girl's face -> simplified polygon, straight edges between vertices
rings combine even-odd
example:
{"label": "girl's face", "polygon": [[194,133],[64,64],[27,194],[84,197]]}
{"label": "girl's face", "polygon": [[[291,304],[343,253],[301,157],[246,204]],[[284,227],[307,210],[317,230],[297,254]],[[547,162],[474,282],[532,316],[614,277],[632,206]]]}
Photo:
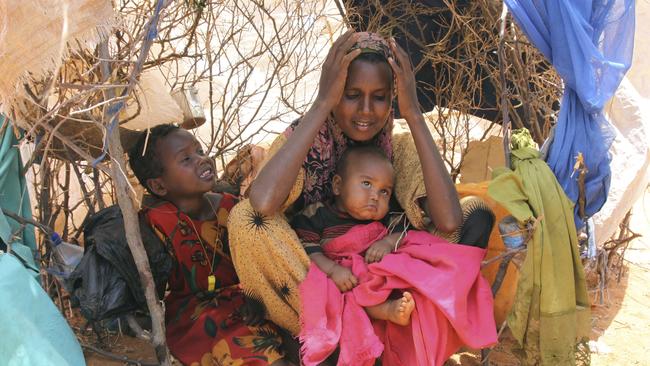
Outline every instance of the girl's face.
{"label": "girl's face", "polygon": [[355,141],[368,141],[380,132],[386,123],[391,112],[392,94],[392,75],[390,67],[386,62],[370,62],[363,60],[355,60],[350,64],[345,88],[342,98],[333,111],[335,120],[345,135]]}
{"label": "girl's face", "polygon": [[202,147],[192,134],[187,131],[179,129],[158,142],[156,148],[163,167],[163,174],[159,177],[152,180],[154,184],[150,184],[152,191],[158,195],[174,203],[184,199],[201,197],[203,193],[210,191],[213,186],[215,176],[213,162],[203,151]]}

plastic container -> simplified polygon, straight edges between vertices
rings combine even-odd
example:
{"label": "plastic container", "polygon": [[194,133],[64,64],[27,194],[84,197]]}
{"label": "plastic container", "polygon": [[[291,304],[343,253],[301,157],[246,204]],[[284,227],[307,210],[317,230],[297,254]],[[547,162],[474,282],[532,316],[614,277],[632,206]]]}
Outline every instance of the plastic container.
{"label": "plastic container", "polygon": [[[521,249],[525,244],[525,235],[526,231],[522,229],[518,221],[511,215],[503,218],[498,225],[503,242],[507,250]],[[519,251],[513,255],[510,261],[518,270],[521,268],[526,257],[526,251]]]}
{"label": "plastic container", "polygon": [[517,220],[512,216],[510,215],[505,217],[500,221],[498,225],[499,229],[503,242],[507,249],[516,249],[524,245],[524,230],[522,230]]}
{"label": "plastic container", "polygon": [[52,261],[50,267],[49,272],[62,278],[67,279],[74,270],[81,260],[85,251],[81,246],[65,242],[64,243],[58,233],[54,232],[51,236],[51,240],[53,245],[52,252]]}

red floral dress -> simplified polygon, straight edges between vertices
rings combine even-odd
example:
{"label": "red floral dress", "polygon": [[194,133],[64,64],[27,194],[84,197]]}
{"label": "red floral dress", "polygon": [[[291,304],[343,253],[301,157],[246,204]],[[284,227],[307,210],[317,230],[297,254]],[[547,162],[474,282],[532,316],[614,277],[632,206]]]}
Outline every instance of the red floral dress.
{"label": "red floral dress", "polygon": [[226,225],[229,212],[236,202],[236,197],[224,193],[218,207],[214,207],[216,216],[215,220],[201,221],[192,219],[171,203],[165,201],[145,211],[149,223],[165,243],[175,261],[169,280],[169,292],[165,299],[166,336],[168,345],[173,355],[185,365],[268,365],[281,358],[281,339],[275,327],[267,325],[253,327],[244,325],[240,312],[243,302],[243,295],[239,287],[239,281],[230,257],[227,239]]}

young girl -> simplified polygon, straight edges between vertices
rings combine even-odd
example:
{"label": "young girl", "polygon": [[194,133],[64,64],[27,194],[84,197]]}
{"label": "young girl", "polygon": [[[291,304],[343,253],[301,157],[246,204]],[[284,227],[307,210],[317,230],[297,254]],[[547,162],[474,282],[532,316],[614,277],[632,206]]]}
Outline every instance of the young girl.
{"label": "young girl", "polygon": [[[485,249],[449,243],[422,230],[405,232],[399,243],[389,240],[387,227],[398,234],[405,229],[400,220],[388,215],[391,196],[394,188],[394,173],[392,165],[382,151],[371,145],[349,147],[339,162],[332,183],[333,200],[310,205],[292,219],[291,224],[301,240],[312,263],[306,278],[300,286],[302,327],[300,335],[304,365],[314,365],[322,362],[340,345],[338,365],[371,365],[384,351],[383,365],[440,365],[462,345],[479,348],[496,342],[490,287],[479,273],[480,263],[485,253]],[[368,318],[374,319],[375,330]]]}
{"label": "young girl", "polygon": [[225,224],[230,210],[237,201],[232,195],[211,193],[215,172],[212,160],[205,154],[197,140],[188,132],[172,125],[160,125],[150,130],[148,138],[144,132],[130,152],[130,164],[139,181],[157,199],[143,208],[149,223],[165,243],[175,262],[169,281],[169,293],[165,298],[167,343],[173,355],[185,365],[235,364],[240,365],[286,365],[281,348],[282,343],[275,327],[269,324],[258,326],[244,325],[242,310],[245,301],[230,257]]}

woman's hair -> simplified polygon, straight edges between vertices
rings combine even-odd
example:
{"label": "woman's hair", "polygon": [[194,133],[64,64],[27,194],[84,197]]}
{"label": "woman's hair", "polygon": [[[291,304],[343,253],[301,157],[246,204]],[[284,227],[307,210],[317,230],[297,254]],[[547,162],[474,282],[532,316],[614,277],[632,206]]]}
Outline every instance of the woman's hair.
{"label": "woman's hair", "polygon": [[129,150],[129,163],[135,175],[142,186],[146,188],[149,193],[154,194],[150,190],[147,184],[147,180],[160,177],[163,173],[164,169],[160,158],[157,153],[157,145],[159,141],[175,131],[179,130],[179,127],[171,124],[165,124],[156,126],[148,131],[143,131],[138,138],[137,143]]}
{"label": "woman's hair", "polygon": [[[392,68],[383,54],[376,52],[363,52],[352,61],[363,61],[374,64],[379,64],[384,63],[388,66],[390,73],[390,80],[393,80],[393,72]],[[393,89],[393,83],[391,83],[391,89]]]}
{"label": "woman's hair", "polygon": [[388,61],[384,55],[380,53],[376,52],[363,52],[357,56],[354,60],[361,60],[366,61],[372,63],[388,63]]}

